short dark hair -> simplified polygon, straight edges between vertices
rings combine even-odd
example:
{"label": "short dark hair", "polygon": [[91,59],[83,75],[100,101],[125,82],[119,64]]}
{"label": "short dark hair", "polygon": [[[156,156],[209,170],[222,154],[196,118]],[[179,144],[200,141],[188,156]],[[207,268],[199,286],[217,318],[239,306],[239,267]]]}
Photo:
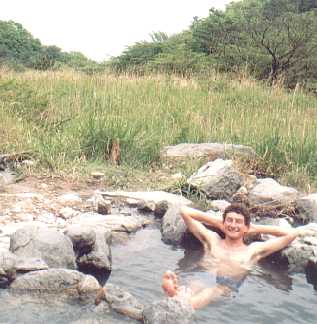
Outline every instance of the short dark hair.
{"label": "short dark hair", "polygon": [[223,223],[228,213],[233,212],[241,215],[244,217],[244,221],[245,225],[249,226],[251,221],[251,217],[248,209],[244,204],[240,203],[232,203],[224,210],[223,217]]}

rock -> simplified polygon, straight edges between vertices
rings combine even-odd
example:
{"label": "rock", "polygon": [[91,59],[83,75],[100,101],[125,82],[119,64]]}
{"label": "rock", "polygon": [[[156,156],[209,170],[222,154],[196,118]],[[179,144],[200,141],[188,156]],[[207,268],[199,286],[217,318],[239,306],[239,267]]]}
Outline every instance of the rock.
{"label": "rock", "polygon": [[46,262],[41,259],[37,258],[30,258],[16,257],[16,270],[19,272],[24,272],[40,270],[47,270],[48,268],[48,264],[47,266]]}
{"label": "rock", "polygon": [[137,205],[139,211],[148,212],[154,212],[156,208],[156,206],[155,202],[151,201],[140,201],[138,205],[138,207]]}
{"label": "rock", "polygon": [[77,214],[78,216],[78,211],[77,211],[70,207],[66,207],[62,208],[59,212],[59,216],[66,220],[76,216]]}
{"label": "rock", "polygon": [[284,250],[281,253],[282,258],[286,258],[287,261],[289,265],[291,271],[298,271],[303,272],[306,267],[308,263],[309,259],[310,259],[315,256],[317,256],[317,243],[316,241],[314,245],[310,245],[305,242],[304,242],[300,240],[296,241]]}
{"label": "rock", "polygon": [[219,211],[224,212],[224,210],[231,204],[228,201],[224,200],[213,200],[209,205],[211,209],[215,211]]}
{"label": "rock", "polygon": [[4,251],[6,252],[0,252],[0,285],[2,280],[9,283],[9,282],[13,281],[16,277],[16,256],[8,251]]}
{"label": "rock", "polygon": [[237,156],[249,157],[253,157],[256,155],[255,151],[251,148],[246,146],[230,144],[210,143],[190,144],[192,143],[183,143],[173,146],[167,146],[163,148],[160,154],[162,159],[175,160],[182,160],[198,158],[206,158],[210,161],[220,158],[223,159],[229,158],[233,158]]}
{"label": "rock", "polygon": [[44,260],[50,268],[61,268],[74,269],[76,268],[75,261],[75,256],[71,240],[63,234],[53,229],[41,228],[34,226],[26,226],[23,228],[18,230],[11,236],[10,243],[10,251],[18,256],[34,258],[40,258]]}
{"label": "rock", "polygon": [[212,162],[209,162],[203,166],[193,175],[187,180],[188,184],[192,186],[197,188],[206,194],[209,198],[218,199],[230,199],[233,194],[243,185],[243,179],[239,172],[234,169],[233,164],[231,160],[226,160],[218,159]]}
{"label": "rock", "polygon": [[70,205],[75,205],[82,202],[82,200],[77,194],[73,193],[67,193],[69,194],[64,194],[56,198],[59,203]]}
{"label": "rock", "polygon": [[316,288],[317,290],[317,256],[314,256],[309,259],[306,267],[306,271],[307,281],[313,285],[315,290]]}
{"label": "rock", "polygon": [[188,324],[193,323],[193,317],[194,311],[192,307],[187,300],[180,300],[173,298],[165,298],[165,299],[153,303],[146,307],[143,312],[143,319],[145,324]]}
{"label": "rock", "polygon": [[91,271],[94,273],[100,271],[110,271],[112,267],[111,248],[110,250],[111,238],[111,232],[106,232],[96,231],[95,236],[96,234],[96,240],[92,250],[88,253],[81,256],[77,259],[77,263],[80,269],[84,269],[86,271]]}
{"label": "rock", "polygon": [[19,276],[10,286],[10,290],[15,290],[44,292],[65,293],[73,294],[75,295],[93,292],[97,292],[100,288],[100,287],[96,279],[91,276],[81,273],[75,270],[59,269],[49,269],[47,270],[43,270],[30,272],[26,274]]}
{"label": "rock", "polygon": [[256,205],[268,205],[272,206],[285,205],[287,206],[296,200],[298,196],[297,190],[293,188],[280,185],[280,184],[271,178],[266,178],[262,179],[258,179],[254,187],[250,191],[248,197],[251,204]]}
{"label": "rock", "polygon": [[111,308],[119,313],[127,316],[133,319],[139,320],[143,320],[143,312],[144,306],[132,295],[129,292],[125,291],[119,287],[111,284],[107,284],[104,288],[106,301],[108,302]]}
{"label": "rock", "polygon": [[163,242],[170,244],[180,244],[182,241],[184,235],[187,230],[187,228],[180,214],[180,210],[181,206],[179,205],[170,205],[167,211],[163,217],[162,222],[161,228],[162,238]]}
{"label": "rock", "polygon": [[100,179],[104,178],[105,174],[101,172],[95,171],[93,172],[91,172],[91,176],[95,179],[98,180],[102,180]]}
{"label": "rock", "polygon": [[175,204],[190,205],[191,201],[182,196],[169,193],[162,191],[137,192],[131,192],[118,191],[114,192],[99,192],[102,196],[111,199],[119,199],[125,201],[129,199],[133,199],[146,202],[148,201],[153,202],[156,204],[160,203],[158,202],[166,201],[170,204]]}
{"label": "rock", "polygon": [[96,234],[94,230],[88,227],[86,227],[78,225],[70,225],[65,232],[65,236],[66,235],[71,239],[73,246],[75,252],[77,256],[81,256],[84,254],[91,252],[93,248],[96,241]]}
{"label": "rock", "polygon": [[100,214],[106,215],[111,214],[112,206],[110,201],[105,200],[102,198],[97,201],[97,212]]}
{"label": "rock", "polygon": [[143,216],[139,215],[128,216],[119,214],[103,215],[91,212],[87,213],[83,213],[69,220],[69,224],[75,224],[97,230],[109,231],[128,232],[128,233],[137,231],[139,229],[148,224],[148,219]]}
{"label": "rock", "polygon": [[296,199],[296,203],[297,214],[295,218],[295,220],[303,224],[306,224],[313,221],[317,221],[317,193],[314,193],[301,198],[297,200]]}
{"label": "rock", "polygon": [[165,201],[161,201],[157,203],[155,207],[154,212],[155,217],[160,218],[162,218],[165,214],[169,207],[169,206],[168,202],[164,200]]}

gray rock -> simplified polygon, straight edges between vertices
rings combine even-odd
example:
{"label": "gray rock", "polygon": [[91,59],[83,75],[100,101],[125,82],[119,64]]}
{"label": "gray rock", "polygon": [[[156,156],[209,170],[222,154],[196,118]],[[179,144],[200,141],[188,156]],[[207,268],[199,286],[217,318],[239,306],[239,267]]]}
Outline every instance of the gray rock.
{"label": "gray rock", "polygon": [[167,211],[163,217],[161,226],[162,240],[166,243],[173,244],[177,244],[181,243],[182,240],[184,235],[187,230],[187,228],[180,214],[180,210],[181,206],[179,205],[170,205]]}
{"label": "gray rock", "polygon": [[175,204],[190,205],[191,201],[182,196],[169,193],[162,191],[137,192],[131,192],[117,191],[115,192],[99,192],[103,197],[107,198],[111,198],[115,200],[129,201],[131,199],[137,200],[145,202],[152,202],[156,204],[163,201],[167,201],[170,204]]}
{"label": "gray rock", "polygon": [[83,254],[91,252],[96,241],[96,234],[94,230],[88,227],[86,227],[78,225],[71,225],[66,228],[65,234],[71,239],[76,255],[79,256],[83,255]]}
{"label": "gray rock", "polygon": [[10,282],[14,280],[16,276],[16,256],[8,251],[4,252],[0,252],[0,283],[2,280]]}
{"label": "gray rock", "polygon": [[111,243],[111,232],[104,232],[98,231],[94,234],[96,235],[96,240],[94,245],[92,251],[88,253],[83,255],[77,259],[78,266],[81,268],[89,269],[93,271],[107,271],[111,270],[112,266],[112,261],[110,245]]}
{"label": "gray rock", "polygon": [[194,311],[189,302],[185,300],[181,301],[177,299],[171,298],[167,298],[160,301],[155,302],[145,308],[143,312],[144,322],[146,324],[189,324],[193,322],[193,317]]}
{"label": "gray rock", "polygon": [[241,175],[238,171],[234,169],[233,164],[231,160],[226,160],[218,159],[212,162],[209,162],[203,166],[193,175],[187,180],[188,184],[200,190],[206,194],[209,198],[216,199],[230,199],[235,192],[243,185],[243,179]]}
{"label": "gray rock", "polygon": [[74,269],[76,268],[75,257],[71,240],[63,234],[53,229],[34,227],[36,226],[27,226],[18,230],[11,236],[10,243],[10,251],[18,256],[34,258],[40,258],[44,260],[50,268],[61,268]]}
{"label": "gray rock", "polygon": [[224,212],[224,210],[231,204],[228,201],[224,200],[212,200],[210,204],[210,208],[216,211],[219,211]]}
{"label": "gray rock", "polygon": [[100,287],[97,281],[94,277],[81,273],[75,270],[59,269],[50,269],[46,270],[35,271],[19,276],[10,286],[10,290],[17,290],[26,292],[28,291],[32,292],[32,291],[41,293],[42,292],[65,293],[73,295],[78,295],[92,293],[92,292],[96,293],[100,288]]}
{"label": "gray rock", "polygon": [[19,272],[24,272],[40,270],[47,270],[48,268],[48,264],[47,266],[46,262],[39,258],[30,258],[16,257],[16,270]]}
{"label": "gray rock", "polygon": [[[304,226],[306,232],[304,236],[299,236],[296,240],[292,242],[292,244],[285,249],[281,251],[282,257],[286,258],[290,266],[290,269],[294,271],[303,271],[306,267],[310,259],[317,257],[317,223],[311,223]],[[309,232],[306,231],[309,230]]]}
{"label": "gray rock", "polygon": [[224,159],[227,158],[233,158],[236,156],[254,157],[256,155],[255,151],[251,148],[246,146],[230,144],[210,143],[190,144],[192,143],[184,143],[173,146],[167,146],[162,149],[161,154],[161,159],[180,160],[184,160],[190,158],[206,158],[210,161],[220,158]]}
{"label": "gray rock", "polygon": [[296,201],[296,205],[298,213],[295,219],[301,223],[306,224],[313,221],[317,221],[317,193],[315,193],[301,198]]}
{"label": "gray rock", "polygon": [[133,319],[139,320],[143,320],[143,312],[144,306],[132,295],[128,292],[117,286],[111,284],[107,284],[104,288],[105,294],[105,298],[108,303],[112,309],[119,313],[127,316]]}
{"label": "gray rock", "polygon": [[141,228],[148,223],[148,219],[146,217],[139,215],[134,215],[128,216],[120,214],[103,215],[96,213],[91,212],[89,213],[83,213],[69,220],[69,224],[76,224],[81,226],[90,228],[96,230],[108,231],[125,232],[131,233],[136,231]]}
{"label": "gray rock", "polygon": [[271,178],[267,178],[263,179],[258,179],[254,187],[250,191],[248,197],[251,204],[256,205],[267,205],[271,206],[280,205],[288,205],[294,202],[298,197],[298,193],[296,189],[289,187],[283,186]]}

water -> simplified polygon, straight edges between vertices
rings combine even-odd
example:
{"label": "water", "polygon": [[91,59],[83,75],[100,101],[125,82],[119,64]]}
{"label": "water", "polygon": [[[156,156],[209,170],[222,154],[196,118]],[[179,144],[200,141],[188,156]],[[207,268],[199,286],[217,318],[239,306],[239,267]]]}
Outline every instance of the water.
{"label": "water", "polygon": [[[272,324],[276,323],[295,324],[301,323],[306,324],[317,323],[317,313],[314,309],[317,301],[317,292],[311,284],[307,282],[306,274],[288,274],[287,269],[277,264],[265,263],[251,272],[237,293],[205,308],[196,312],[195,317],[195,323],[215,323]],[[164,296],[161,287],[161,280],[163,272],[169,269],[183,274],[199,255],[197,251],[186,251],[182,249],[166,245],[162,242],[160,233],[157,228],[147,228],[134,234],[126,245],[113,246],[113,269],[108,282],[120,286],[135,295],[142,303],[146,304]],[[67,300],[53,301],[48,297],[34,300],[31,296],[9,296],[6,290],[0,290],[0,323],[82,323],[138,323],[115,313],[106,308],[96,309],[92,303],[81,303],[76,300]]]}

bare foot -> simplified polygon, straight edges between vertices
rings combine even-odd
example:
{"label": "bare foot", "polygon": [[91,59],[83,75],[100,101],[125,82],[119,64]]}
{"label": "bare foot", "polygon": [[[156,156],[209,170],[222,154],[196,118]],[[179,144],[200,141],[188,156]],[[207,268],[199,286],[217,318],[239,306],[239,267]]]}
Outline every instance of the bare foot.
{"label": "bare foot", "polygon": [[173,297],[178,294],[178,290],[177,277],[175,273],[171,271],[166,271],[163,276],[162,285],[162,287],[165,293],[168,297]]}

